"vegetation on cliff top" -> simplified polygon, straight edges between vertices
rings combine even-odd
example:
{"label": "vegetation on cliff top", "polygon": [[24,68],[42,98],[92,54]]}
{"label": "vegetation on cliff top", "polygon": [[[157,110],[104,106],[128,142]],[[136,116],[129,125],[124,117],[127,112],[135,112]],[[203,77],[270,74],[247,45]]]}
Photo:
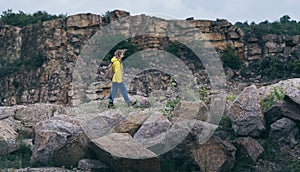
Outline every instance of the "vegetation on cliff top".
{"label": "vegetation on cliff top", "polygon": [[[261,22],[257,24],[254,22],[248,23],[248,21],[242,22],[236,22],[234,25],[241,28],[244,32],[248,33],[252,33],[258,35],[270,34],[289,35],[300,35],[300,21],[292,20],[289,15],[284,15],[278,20],[280,21],[270,22],[267,20],[263,22]],[[0,24],[2,20],[3,25],[4,24],[21,27],[31,24],[39,23],[45,21],[51,20],[57,18],[63,18],[67,16],[62,14],[58,15],[51,15],[44,11],[38,11],[32,14],[27,14],[22,11],[15,13],[12,9],[8,9],[8,10],[2,12],[2,14],[0,18]],[[108,10],[106,13],[101,16],[104,17],[104,18],[108,16],[110,12]]]}
{"label": "vegetation on cliff top", "polygon": [[236,22],[234,25],[241,28],[245,33],[252,33],[256,35],[274,34],[283,35],[291,35],[289,36],[296,35],[300,35],[300,21],[291,20],[290,16],[286,15],[284,15],[278,20],[280,21],[270,22],[267,20],[258,24],[254,23],[256,22],[251,22],[249,25],[247,21],[245,22]]}
{"label": "vegetation on cliff top", "polygon": [[13,10],[12,9],[8,9],[7,11],[2,12],[1,18],[0,19],[4,24],[21,27],[31,24],[34,24],[39,23],[45,21],[47,21],[58,18],[63,18],[67,16],[62,14],[58,15],[51,15],[44,11],[38,11],[32,14],[27,14],[22,11],[20,11],[17,13],[13,12]]}

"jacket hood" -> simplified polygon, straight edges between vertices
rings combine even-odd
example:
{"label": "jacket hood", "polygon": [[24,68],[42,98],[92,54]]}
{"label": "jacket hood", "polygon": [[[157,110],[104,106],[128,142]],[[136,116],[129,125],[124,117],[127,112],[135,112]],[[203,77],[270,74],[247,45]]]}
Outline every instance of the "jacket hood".
{"label": "jacket hood", "polygon": [[111,60],[112,63],[115,63],[113,62],[118,61],[118,59],[114,56]]}

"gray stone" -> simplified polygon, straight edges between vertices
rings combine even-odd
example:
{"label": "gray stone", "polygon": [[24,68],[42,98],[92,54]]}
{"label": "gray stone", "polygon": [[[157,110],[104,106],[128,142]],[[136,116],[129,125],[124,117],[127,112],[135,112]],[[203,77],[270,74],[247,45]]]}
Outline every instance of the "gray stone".
{"label": "gray stone", "polygon": [[264,121],[264,117],[261,109],[259,95],[258,97],[258,92],[256,86],[252,85],[253,86],[246,87],[231,104],[228,109],[228,114],[232,122],[232,127],[234,130],[235,134],[245,136],[258,136],[265,130]]}
{"label": "gray stone", "polygon": [[15,109],[11,107],[0,107],[0,120],[2,120],[9,117],[13,117],[15,113]]}
{"label": "gray stone", "polygon": [[0,122],[0,156],[6,154],[10,153],[18,149],[19,146],[18,145],[17,141],[18,133],[11,127],[6,123],[1,121]]}
{"label": "gray stone", "polygon": [[295,140],[295,138],[299,131],[299,128],[297,127],[295,122],[287,118],[283,118],[279,120],[278,120],[274,123],[271,126],[270,130],[269,137],[277,139],[280,139],[285,138],[282,140],[286,140],[286,141],[291,139]]}
{"label": "gray stone", "polygon": [[281,106],[282,115],[296,121],[300,121],[300,106],[294,103],[291,103],[287,101],[283,101],[282,105]]}
{"label": "gray stone", "polygon": [[281,51],[281,49],[280,45],[274,42],[266,42],[266,44],[265,45],[268,50],[269,53],[276,53],[280,51]]}
{"label": "gray stone", "polygon": [[161,146],[159,145],[164,145],[166,140],[165,141],[165,136],[168,130],[171,125],[171,122],[164,116],[159,112],[154,112],[145,122],[137,132],[135,133],[134,138],[137,142],[141,144],[145,147],[148,148],[156,153],[161,149],[156,148]]}
{"label": "gray stone", "polygon": [[193,102],[187,101],[180,101],[176,106],[173,111],[173,115],[174,117],[178,117],[186,119],[191,119],[189,120],[195,119],[199,120],[206,121],[209,113],[209,111],[207,107],[203,101],[197,101]]}
{"label": "gray stone", "polygon": [[114,132],[114,127],[120,126],[121,127],[120,125],[124,124],[125,118],[123,115],[123,113],[118,109],[112,109],[114,110],[109,110],[102,113],[97,114],[93,114],[97,116],[91,118],[86,121],[81,122],[81,126],[89,138],[94,139],[104,136],[113,132]]}
{"label": "gray stone", "polygon": [[160,148],[160,152],[164,153],[167,151],[171,150],[172,154],[172,156],[176,159],[180,159],[186,161],[191,154],[190,152],[192,148],[201,144],[205,143],[212,135],[212,134],[218,126],[205,122],[198,120],[189,120],[181,118],[172,121],[173,124],[166,134],[166,140],[165,145],[164,145]]}
{"label": "gray stone", "polygon": [[101,17],[101,16],[93,14],[76,14],[78,15],[74,15],[67,17],[66,22],[66,26],[69,27],[77,27],[81,28],[95,26],[99,26],[99,28],[102,22]]}
{"label": "gray stone", "polygon": [[279,119],[283,117],[282,106],[282,102],[280,102],[272,106],[265,112],[264,113],[265,121],[267,129],[268,128],[269,128],[271,124],[275,122]]}
{"label": "gray stone", "polygon": [[26,127],[31,127],[37,123],[44,120],[49,119],[55,115],[55,114],[59,114],[64,113],[64,111],[63,106],[51,104],[36,103],[38,104],[33,104],[26,106],[16,106],[16,111],[14,115],[14,118],[23,122]]}
{"label": "gray stone", "polygon": [[291,52],[292,56],[293,56],[297,58],[298,60],[300,57],[300,45],[296,45],[296,46],[292,48],[292,54]]}
{"label": "gray stone", "polygon": [[84,171],[99,171],[104,170],[108,171],[108,169],[109,167],[105,164],[98,160],[92,159],[83,159],[79,161],[78,165],[78,169]]}
{"label": "gray stone", "polygon": [[286,87],[285,94],[286,96],[295,103],[299,105],[300,107],[300,90],[298,88],[292,87],[288,87],[287,89]]}
{"label": "gray stone", "polygon": [[191,150],[191,157],[196,163],[200,168],[201,171],[230,171],[233,167],[235,163],[236,159],[235,160],[236,148],[232,144],[224,140],[223,140],[216,136],[212,136],[208,141],[204,143],[199,145]]}
{"label": "gray stone", "polygon": [[292,42],[295,44],[300,44],[300,35],[294,35],[296,36],[292,36]]}
{"label": "gray stone", "polygon": [[274,34],[265,34],[267,35],[263,35],[262,39],[266,42],[269,41],[273,41],[277,39],[278,37],[278,35]]}
{"label": "gray stone", "polygon": [[114,132],[121,133],[129,133],[132,137],[136,132],[139,128],[140,128],[150,115],[150,110],[146,109],[147,110],[139,111],[134,111],[128,114],[128,115],[125,120],[121,121],[115,126],[114,127]]}
{"label": "gray stone", "polygon": [[38,162],[44,164],[52,163],[57,166],[67,165],[70,166],[76,166],[78,163],[78,161],[85,158],[87,149],[88,139],[81,129],[79,122],[67,116],[63,115],[59,116],[41,122],[34,126],[34,134],[35,134],[33,142],[34,144],[32,150],[32,156],[31,158],[32,162]]}
{"label": "gray stone", "polygon": [[253,172],[281,172],[282,170],[280,166],[280,165],[277,164],[273,162],[261,160],[261,161],[258,162],[254,167]]}
{"label": "gray stone", "polygon": [[245,157],[249,158],[254,162],[256,162],[260,155],[264,152],[264,148],[254,139],[250,137],[239,137],[241,138],[237,138],[234,143],[239,151],[240,151],[242,155],[247,156]]}
{"label": "gray stone", "polygon": [[127,133],[111,133],[111,134],[92,140],[92,147],[96,154],[99,160],[106,163],[111,168],[117,171],[143,171],[147,172],[160,171],[160,163],[159,159],[156,154],[147,149],[142,145],[138,143]]}

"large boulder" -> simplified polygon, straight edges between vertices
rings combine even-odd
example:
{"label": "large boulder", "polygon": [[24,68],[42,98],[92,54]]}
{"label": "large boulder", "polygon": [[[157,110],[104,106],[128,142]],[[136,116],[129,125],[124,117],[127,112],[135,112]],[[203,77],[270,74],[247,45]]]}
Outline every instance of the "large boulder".
{"label": "large boulder", "polygon": [[[205,122],[199,120],[195,120],[177,119],[170,129],[169,130],[166,135],[166,146],[163,148],[168,148],[172,153],[172,157],[181,161],[186,161],[191,159],[191,149],[192,149],[204,143],[208,140],[209,140],[215,130],[218,126],[216,125]],[[189,163],[191,162],[186,162]]]}
{"label": "large boulder", "polygon": [[14,115],[14,118],[23,122],[26,127],[31,127],[37,123],[44,120],[49,119],[55,115],[56,114],[61,114],[65,113],[64,108],[63,106],[51,104],[47,104],[37,103],[38,104],[33,104],[26,106],[19,106],[15,107],[17,108]]}
{"label": "large boulder", "polygon": [[278,102],[272,106],[264,113],[267,130],[268,128],[268,131],[271,125],[272,124],[278,120],[284,117],[286,117],[292,120],[296,121],[300,121],[300,106],[299,106],[296,104],[285,100],[281,100],[283,101]]}
{"label": "large boulder", "polygon": [[269,130],[270,127],[272,123],[276,122],[279,119],[283,117],[282,106],[283,103],[281,102],[279,102],[273,105],[265,112],[264,111],[265,122],[267,130]]}
{"label": "large boulder", "polygon": [[31,159],[33,163],[50,164],[57,166],[76,166],[80,160],[86,158],[87,154],[88,139],[82,129],[81,129],[79,121],[73,119],[65,115],[58,115],[52,118],[41,122],[34,126],[34,138],[33,143],[32,155]]}
{"label": "large boulder", "polygon": [[236,135],[247,136],[252,136],[256,137],[260,135],[265,129],[264,121],[264,117],[262,111],[258,94],[256,86],[252,85],[253,86],[246,87],[231,104],[228,109],[228,114],[232,122],[232,128],[233,128]]}
{"label": "large boulder", "polygon": [[114,130],[114,132],[121,133],[129,133],[132,137],[136,132],[142,125],[147,119],[150,115],[150,110],[148,109],[145,110],[141,111],[134,111],[129,113],[125,120],[122,121],[113,128]]}
{"label": "large boulder", "polygon": [[254,139],[250,137],[239,137],[241,138],[237,138],[234,142],[234,144],[238,150],[240,154],[240,156],[244,156],[245,158],[249,159],[253,162],[256,162],[259,157],[260,156],[261,156],[264,151],[264,148]]}
{"label": "large boulder", "polygon": [[274,123],[271,126],[270,130],[269,137],[274,139],[278,139],[278,141],[283,141],[288,143],[289,144],[297,144],[296,139],[297,136],[299,132],[299,128],[297,126],[295,122],[287,118],[283,118],[279,120],[278,120]]}
{"label": "large boulder", "polygon": [[91,147],[96,154],[99,160],[106,163],[113,169],[117,171],[140,171],[147,172],[160,171],[160,163],[159,159],[156,154],[151,151],[147,149],[142,145],[138,143],[127,133],[111,133],[111,134],[92,140]]}
{"label": "large boulder", "polygon": [[261,86],[258,90],[259,95],[261,99],[265,99],[267,95],[271,94],[271,93],[274,89],[274,87],[281,88],[287,93],[289,94],[290,91],[288,90],[291,88],[300,88],[300,78],[295,78],[291,79],[283,80],[275,84],[262,87]]}
{"label": "large boulder", "polygon": [[137,142],[141,144],[145,147],[148,148],[158,154],[159,154],[160,148],[161,146],[165,145],[166,139],[165,141],[166,134],[168,130],[171,125],[171,122],[160,112],[154,112],[145,122],[137,132],[135,133],[134,138]]}
{"label": "large boulder", "polygon": [[174,109],[173,114],[174,117],[179,117],[192,120],[192,119],[203,120],[201,121],[206,121],[209,113],[209,111],[207,107],[203,101],[197,101],[193,102],[187,101],[180,101],[176,106]]}
{"label": "large boulder", "polygon": [[0,156],[6,154],[10,153],[18,149],[19,145],[18,147],[17,141],[18,133],[11,127],[6,123],[1,121],[0,122]]}
{"label": "large boulder", "polygon": [[209,172],[212,171],[230,171],[233,167],[235,163],[236,159],[235,160],[236,149],[232,144],[224,140],[223,140],[216,136],[212,136],[208,141],[202,144],[200,144],[196,147],[191,150],[191,155],[193,160],[197,163],[200,168],[201,171]]}
{"label": "large boulder", "polygon": [[288,99],[290,100],[299,106],[300,106],[300,89],[298,88],[292,87],[288,87],[285,92],[286,98],[284,99]]}
{"label": "large boulder", "polygon": [[93,114],[89,114],[90,116],[95,115],[89,119],[88,119],[85,121],[81,120],[81,126],[87,135],[90,139],[95,139],[109,134],[113,132],[114,132],[114,127],[115,127],[121,124],[121,122],[126,120],[124,115],[121,110],[117,109],[112,109],[114,110],[109,110],[101,113]]}
{"label": "large boulder", "polygon": [[282,115],[296,121],[300,121],[300,106],[294,103],[291,103],[287,101],[283,101],[283,103],[281,105],[281,111]]}
{"label": "large boulder", "polygon": [[0,120],[2,120],[9,117],[13,116],[15,113],[15,109],[11,107],[0,107]]}

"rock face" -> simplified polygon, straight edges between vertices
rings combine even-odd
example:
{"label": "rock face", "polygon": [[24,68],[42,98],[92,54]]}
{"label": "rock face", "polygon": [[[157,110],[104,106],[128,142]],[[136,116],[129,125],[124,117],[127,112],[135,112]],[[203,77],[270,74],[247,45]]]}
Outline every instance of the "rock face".
{"label": "rock face", "polygon": [[92,140],[92,146],[97,155],[99,159],[106,162],[117,171],[144,171],[149,172],[156,171],[160,171],[160,163],[158,158],[156,154],[145,148],[140,144],[133,140],[129,134],[125,133],[113,133],[97,139]]}
{"label": "rock face", "polygon": [[[129,16],[129,12],[116,10],[103,17],[93,14],[80,14],[69,16],[63,19],[57,19],[41,23],[20,28],[5,25],[0,27],[0,42],[6,42],[0,46],[0,55],[4,57],[7,63],[11,62],[21,60],[20,56],[26,54],[24,59],[31,60],[41,56],[44,61],[42,64],[33,69],[31,65],[29,70],[16,72],[16,75],[9,72],[3,71],[4,76],[0,78],[0,103],[3,105],[32,104],[40,102],[45,103],[49,102],[57,104],[72,105],[72,99],[78,100],[82,96],[72,92],[72,77],[75,65],[89,39],[98,32],[102,32],[102,29],[114,21],[119,21]],[[210,41],[212,45],[218,52],[222,52],[226,49],[228,45],[232,46],[243,60],[247,62],[260,59],[267,55],[282,55],[285,57],[291,57],[299,58],[299,35],[291,36],[286,36],[269,34],[259,38],[255,35],[245,35],[241,29],[234,26],[227,21],[218,19],[217,21],[189,20],[179,26],[183,28],[189,24],[194,27],[190,35],[183,35],[188,39],[193,39],[198,36],[197,33],[203,32],[202,39]],[[144,15],[139,15],[133,23],[121,23],[121,27],[111,28],[121,33],[126,33],[137,25],[145,26],[151,32],[156,31],[158,35],[168,30],[169,25],[163,20],[158,20],[154,21],[150,17],[146,21]],[[157,36],[150,37],[144,36],[136,37],[136,33],[130,36],[132,44],[136,45],[141,50],[149,48],[160,50],[167,50],[170,40],[163,37]],[[101,81],[96,88],[87,94],[89,100],[101,99],[107,95],[107,85],[105,81]],[[199,67],[199,62],[189,59],[184,62],[191,67],[194,75],[202,75],[201,71],[197,71]],[[176,29],[168,35],[180,35],[183,29]],[[97,73],[97,68],[91,68],[92,74]],[[160,88],[165,88],[165,83],[156,86]],[[142,88],[136,85],[132,88]],[[100,64],[97,60],[92,63]],[[24,78],[28,78],[25,83]],[[100,95],[95,93],[101,93],[101,97]]]}
{"label": "rock face", "polygon": [[233,126],[232,127],[237,135],[248,136],[258,136],[262,133],[261,132],[265,130],[264,121],[264,117],[261,109],[260,102],[256,86],[252,85],[252,86],[245,88],[236,99],[236,100],[233,101],[232,105],[229,106],[228,113],[229,116],[232,121]]}

